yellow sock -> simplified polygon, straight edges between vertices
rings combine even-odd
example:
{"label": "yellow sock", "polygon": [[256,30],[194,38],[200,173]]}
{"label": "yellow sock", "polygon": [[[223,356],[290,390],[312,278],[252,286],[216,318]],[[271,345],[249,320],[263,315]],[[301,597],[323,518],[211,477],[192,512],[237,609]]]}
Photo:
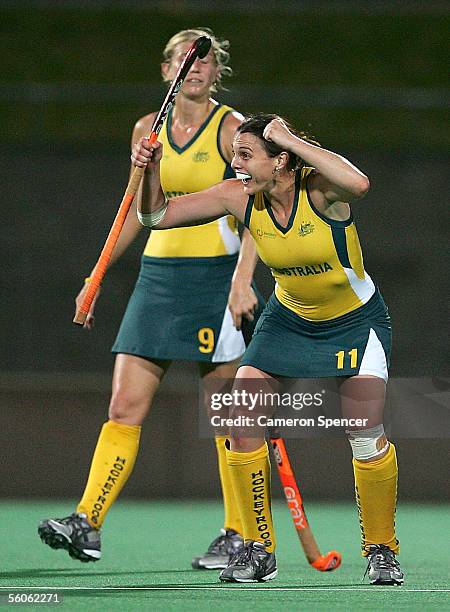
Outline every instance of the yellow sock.
{"label": "yellow sock", "polygon": [[395,448],[392,442],[386,455],[378,460],[370,462],[363,462],[353,459],[356,499],[358,508],[361,533],[362,556],[367,556],[369,545],[374,544],[383,544],[387,546],[395,553],[399,553],[399,544],[395,532],[395,516],[397,496],[397,482],[398,472]]}
{"label": "yellow sock", "polygon": [[242,524],[239,512],[238,504],[234,494],[233,488],[226,457],[225,443],[227,438],[224,436],[216,436],[215,440],[217,452],[220,478],[224,505],[224,529],[231,529],[242,535]]}
{"label": "yellow sock", "polygon": [[82,498],[77,508],[77,512],[86,514],[88,522],[95,528],[100,528],[109,509],[119,494],[126,482],[133,468],[138,450],[141,427],[124,425],[109,420],[103,425],[93,457],[87,484]]}
{"label": "yellow sock", "polygon": [[242,524],[244,541],[253,540],[265,543],[267,552],[273,552],[275,548],[275,536],[271,511],[270,467],[268,447],[266,441],[263,446],[256,450],[248,453],[231,451],[226,448],[226,458],[235,497],[238,504]]}

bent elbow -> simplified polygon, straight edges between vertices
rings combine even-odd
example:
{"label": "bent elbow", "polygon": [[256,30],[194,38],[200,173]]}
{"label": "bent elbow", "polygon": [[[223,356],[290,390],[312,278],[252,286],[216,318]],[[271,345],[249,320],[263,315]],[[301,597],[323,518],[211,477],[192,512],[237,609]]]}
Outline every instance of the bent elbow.
{"label": "bent elbow", "polygon": [[359,199],[365,196],[369,190],[370,188],[370,182],[367,176],[363,175],[361,175],[356,183],[355,182],[354,189],[354,193],[355,199]]}

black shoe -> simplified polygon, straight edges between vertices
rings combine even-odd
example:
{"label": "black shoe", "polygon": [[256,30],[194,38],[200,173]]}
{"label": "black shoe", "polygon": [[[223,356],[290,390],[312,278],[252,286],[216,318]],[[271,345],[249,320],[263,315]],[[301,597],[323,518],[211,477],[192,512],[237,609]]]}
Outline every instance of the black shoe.
{"label": "black shoe", "polygon": [[368,574],[370,583],[376,585],[402,585],[404,580],[404,575],[400,568],[400,565],[395,556],[395,553],[388,547],[384,545],[371,545],[369,548],[368,563],[364,577]]}
{"label": "black shoe", "polygon": [[64,549],[68,551],[69,555],[73,558],[83,562],[98,561],[101,557],[100,531],[90,526],[86,519],[86,515],[73,513],[72,515],[61,519],[48,519],[41,522],[38,528],[38,533],[42,541],[53,549]]}
{"label": "black shoe", "polygon": [[212,541],[204,555],[197,557],[192,560],[192,567],[195,569],[222,569],[227,567],[232,557],[243,545],[243,540],[240,534],[233,530],[229,530],[221,529],[221,535],[216,538]]}
{"label": "black shoe", "polygon": [[266,551],[263,543],[250,540],[244,544],[241,550],[234,555],[229,564],[220,574],[220,580],[226,582],[254,582],[267,581],[273,579],[277,576],[277,571],[275,555]]}

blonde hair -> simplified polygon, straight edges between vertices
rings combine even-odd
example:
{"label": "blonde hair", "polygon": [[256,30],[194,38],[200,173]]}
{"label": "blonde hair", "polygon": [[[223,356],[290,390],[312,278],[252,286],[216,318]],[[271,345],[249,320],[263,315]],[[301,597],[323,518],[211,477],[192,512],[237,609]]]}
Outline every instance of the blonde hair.
{"label": "blonde hair", "polygon": [[187,41],[193,41],[202,36],[206,36],[210,38],[212,42],[211,48],[217,65],[219,70],[216,82],[212,85],[211,90],[215,91],[227,89],[222,84],[222,77],[227,76],[232,76],[233,70],[228,64],[230,57],[228,50],[230,45],[228,40],[221,40],[216,37],[211,29],[206,27],[202,28],[195,28],[183,30],[173,35],[167,43],[163,52],[163,62],[170,63],[175,50],[176,46]]}

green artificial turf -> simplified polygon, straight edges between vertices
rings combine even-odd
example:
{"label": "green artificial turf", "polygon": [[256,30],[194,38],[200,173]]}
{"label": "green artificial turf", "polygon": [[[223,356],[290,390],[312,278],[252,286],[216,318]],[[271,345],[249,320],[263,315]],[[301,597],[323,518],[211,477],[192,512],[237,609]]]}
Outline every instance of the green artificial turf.
{"label": "green artificial turf", "polygon": [[221,607],[228,610],[330,610],[334,609],[363,610],[450,610],[450,595],[448,580],[450,563],[445,542],[447,510],[444,505],[405,504],[399,507],[397,521],[402,550],[400,558],[406,577],[404,587],[375,587],[362,580],[366,564],[359,554],[359,532],[356,509],[352,504],[332,503],[309,503],[307,510],[308,516],[322,553],[334,548],[343,554],[343,565],[335,572],[321,573],[309,567],[303,555],[287,507],[280,502],[275,502],[274,509],[278,540],[277,556],[279,573],[277,579],[268,583],[237,585],[219,583],[216,571],[193,571],[190,566],[190,558],[204,551],[221,526],[222,512],[219,502],[138,502],[122,500],[111,510],[102,532],[103,556],[101,562],[85,564],[72,560],[65,551],[55,551],[42,544],[37,535],[37,524],[41,518],[66,516],[75,506],[68,502],[39,502],[14,500],[0,503],[0,537],[2,554],[0,560],[0,608],[40,609],[43,604],[7,605],[6,593],[43,592],[58,592],[63,601],[56,609],[123,610],[145,609],[160,610],[215,610]]}

